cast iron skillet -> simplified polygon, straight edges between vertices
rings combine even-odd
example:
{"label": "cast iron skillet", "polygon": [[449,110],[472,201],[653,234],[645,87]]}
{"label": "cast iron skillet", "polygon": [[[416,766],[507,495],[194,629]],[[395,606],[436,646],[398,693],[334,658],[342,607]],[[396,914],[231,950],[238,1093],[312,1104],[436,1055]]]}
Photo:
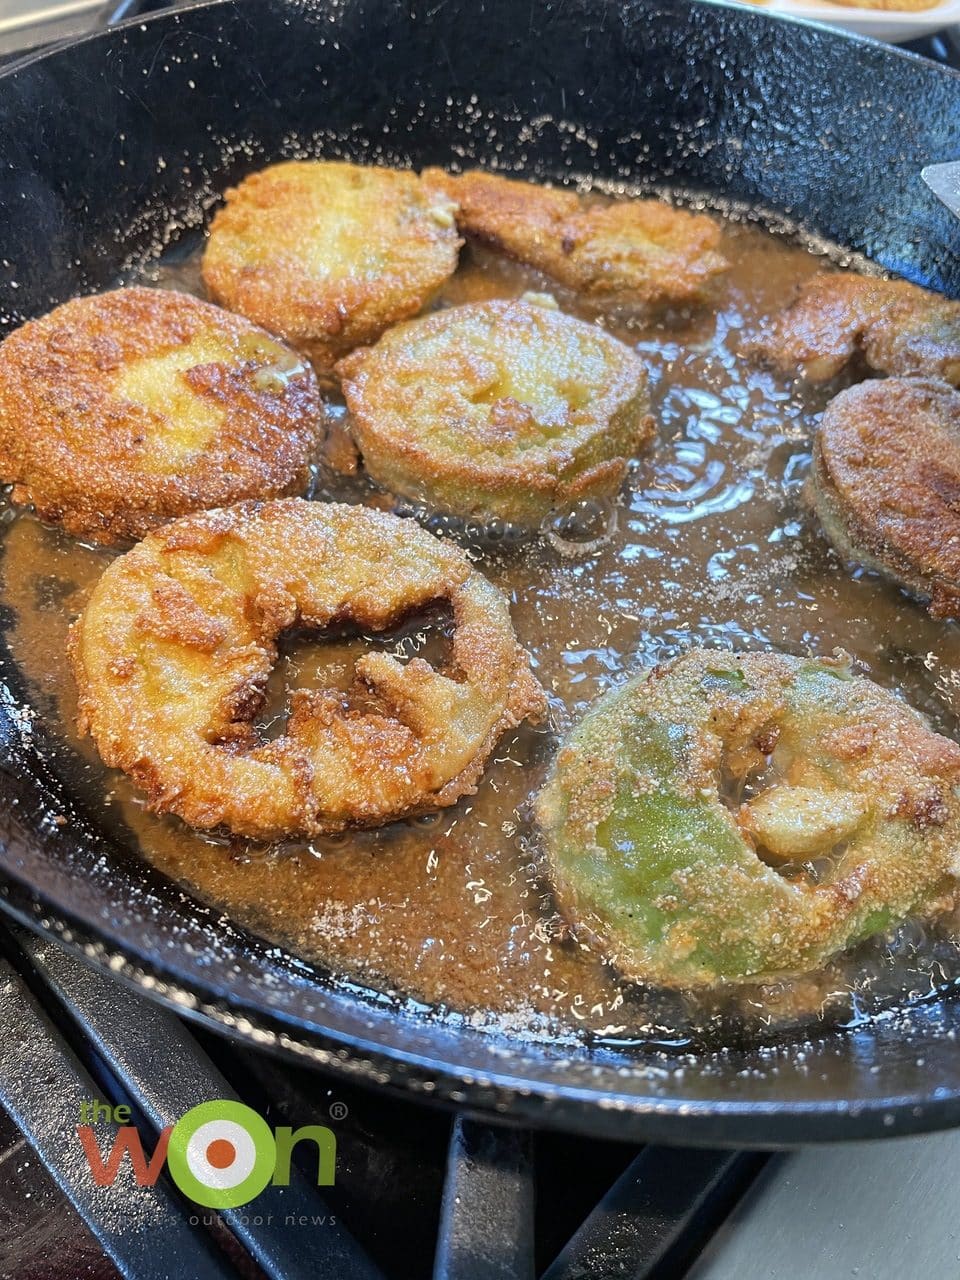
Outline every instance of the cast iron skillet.
{"label": "cast iron skillet", "polygon": [[[267,161],[301,152],[422,165],[476,160],[555,178],[588,173],[705,192],[781,215],[929,286],[960,294],[960,235],[919,179],[922,165],[960,156],[960,75],[868,41],[719,6],[648,0],[408,0],[242,0],[189,8],[126,25],[20,66],[0,80],[0,309],[13,324],[77,293],[110,286],[130,265],[204,218],[223,187]],[[70,943],[98,963],[210,1023],[346,1073],[487,1111],[603,1134],[665,1141],[770,1145],[925,1130],[960,1122],[960,1002],[935,998],[903,1015],[803,1044],[743,1045],[689,1059],[675,1050],[616,1053],[512,1043],[368,996],[245,933],[162,878],[113,841],[69,785],[78,763],[53,735],[5,650],[0,655],[0,899],[15,916]]]}

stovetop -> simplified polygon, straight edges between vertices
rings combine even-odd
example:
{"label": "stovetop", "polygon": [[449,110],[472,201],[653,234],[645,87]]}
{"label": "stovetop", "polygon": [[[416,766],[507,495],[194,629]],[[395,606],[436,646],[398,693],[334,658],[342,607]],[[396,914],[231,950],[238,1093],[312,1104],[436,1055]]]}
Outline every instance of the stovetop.
{"label": "stovetop", "polygon": [[[444,1111],[288,1063],[190,1024],[26,932],[0,925],[0,1280],[162,1280],[335,1278],[339,1280],[603,1280],[811,1280],[960,1276],[960,1236],[952,1186],[960,1184],[960,1132],[772,1155],[630,1145],[514,1128]],[[165,1173],[151,1186],[138,1186],[127,1161],[111,1185],[97,1186],[77,1135],[81,1107],[92,1100],[125,1106],[149,1156],[160,1133],[193,1105],[213,1098],[242,1100],[271,1126],[324,1126],[336,1136],[335,1185],[319,1187],[302,1143],[296,1148],[290,1186],[271,1186],[244,1207],[216,1212],[189,1201]],[[165,7],[165,0],[0,0],[0,63],[123,17]],[[908,46],[925,56],[960,66],[953,32],[943,32]],[[116,1125],[93,1125],[101,1152],[106,1156]]]}
{"label": "stovetop", "polygon": [[[0,1063],[0,1275],[42,1280],[125,1275],[145,1280],[178,1275],[194,1278],[338,1276],[339,1280],[465,1280],[522,1277],[666,1276],[682,1274],[764,1165],[760,1154],[645,1148],[493,1125],[298,1067],[200,1030],[33,935],[0,926],[0,1025],[6,1032]],[[308,1158],[288,1188],[270,1187],[244,1208],[217,1214],[184,1200],[166,1177],[151,1187],[136,1187],[128,1167],[109,1188],[95,1186],[75,1133],[82,1104],[91,1100],[128,1107],[149,1153],[159,1131],[200,1101],[236,1098],[251,1106],[272,1126],[322,1125],[334,1131],[337,1147],[335,1185],[318,1189]],[[105,1122],[94,1127],[105,1156],[116,1127]]]}

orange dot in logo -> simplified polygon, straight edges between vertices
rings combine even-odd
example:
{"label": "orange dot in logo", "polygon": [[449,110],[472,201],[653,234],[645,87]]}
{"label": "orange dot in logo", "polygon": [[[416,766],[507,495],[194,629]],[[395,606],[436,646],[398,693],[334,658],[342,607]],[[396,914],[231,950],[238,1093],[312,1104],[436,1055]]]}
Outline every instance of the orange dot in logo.
{"label": "orange dot in logo", "polygon": [[228,1139],[218,1138],[210,1142],[206,1149],[206,1159],[213,1168],[220,1169],[228,1168],[234,1161],[236,1157],[236,1150],[233,1144]]}

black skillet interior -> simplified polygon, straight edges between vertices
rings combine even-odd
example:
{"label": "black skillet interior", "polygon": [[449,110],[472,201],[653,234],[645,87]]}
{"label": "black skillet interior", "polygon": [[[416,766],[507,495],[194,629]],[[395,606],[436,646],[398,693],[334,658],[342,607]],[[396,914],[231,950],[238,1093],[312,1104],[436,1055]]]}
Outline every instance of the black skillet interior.
{"label": "black skillet interior", "polygon": [[[960,234],[919,180],[921,165],[960,154],[960,76],[872,43],[723,6],[649,0],[447,0],[426,4],[381,0],[242,0],[187,9],[105,33],[21,67],[0,81],[0,312],[13,324],[79,292],[102,288],[188,227],[199,226],[224,186],[268,160],[305,153],[419,165],[473,161],[550,177],[590,174],[701,192],[776,213],[948,294],[960,295]],[[688,1058],[669,1053],[591,1056],[586,1049],[508,1044],[464,1027],[435,1024],[362,995],[250,936],[115,847],[63,782],[67,764],[5,652],[0,659],[0,895],[18,917],[53,932],[181,1009],[360,1077],[542,1122],[638,1139],[761,1145],[896,1133],[960,1123],[960,1002],[937,1000],[851,1033]]]}

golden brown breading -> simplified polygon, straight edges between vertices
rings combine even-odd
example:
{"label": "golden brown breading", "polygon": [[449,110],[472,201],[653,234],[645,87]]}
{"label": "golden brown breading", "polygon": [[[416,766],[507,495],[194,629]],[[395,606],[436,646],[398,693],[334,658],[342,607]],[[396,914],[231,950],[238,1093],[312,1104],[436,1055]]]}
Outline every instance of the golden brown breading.
{"label": "golden brown breading", "polygon": [[653,434],[644,364],[633,351],[598,327],[560,313],[550,297],[527,295],[519,300],[483,302],[442,310],[390,330],[374,348],[356,351],[337,366],[351,415],[351,427],[370,475],[385,488],[465,517],[498,518],[536,526],[550,510],[617,491],[629,460],[648,444]]}
{"label": "golden brown breading", "polygon": [[42,519],[61,524],[68,532],[98,543],[137,537],[176,515],[245,498],[279,496],[305,488],[321,429],[319,392],[313,372],[296,354],[247,321],[188,295],[156,289],[131,288],[73,300],[10,334],[0,346],[0,478],[13,486],[13,501],[33,505]]}
{"label": "golden brown breading", "polygon": [[754,347],[782,372],[799,374],[811,382],[825,382],[840,373],[858,354],[875,371],[896,375],[923,374],[942,378],[955,385],[960,384],[960,304],[908,282],[841,273],[816,275],[802,286],[797,297]]}
{"label": "golden brown breading", "polygon": [[827,535],[842,554],[890,577],[927,602],[934,617],[960,617],[960,394],[948,385],[934,380],[892,378],[862,383],[839,394],[827,406],[814,446],[813,491],[816,508]]}
{"label": "golden brown breading", "polygon": [[642,983],[681,988],[770,980],[817,969],[838,953],[913,916],[931,918],[955,907],[960,869],[960,746],[934,732],[920,715],[894,695],[851,671],[848,659],[693,650],[605,695],[568,736],[536,805],[558,903],[576,930],[600,940],[621,972]]}
{"label": "golden brown breading", "polygon": [[[182,518],[156,532],[108,566],[71,634],[70,652],[78,685],[81,730],[90,731],[106,764],[125,770],[146,792],[154,811],[175,813],[197,828],[225,827],[236,834],[263,839],[337,831],[351,825],[378,825],[400,817],[449,805],[475,788],[489,754],[505,730],[543,711],[543,696],[513,631],[506,599],[470,563],[464,553],[407,520],[360,507],[291,500],[248,504]],[[369,652],[357,662],[355,697],[337,690],[292,692],[286,732],[277,740],[261,742],[253,726],[276,655],[278,635],[292,627],[320,631],[337,622],[379,631],[439,599],[449,601],[455,621],[449,672],[440,672],[418,657],[403,665],[385,652]]]}
{"label": "golden brown breading", "polygon": [[417,313],[456,269],[460,244],[450,200],[408,171],[336,162],[283,162],[253,174],[226,194],[226,204],[214,218],[203,259],[203,278],[212,298],[282,336],[310,357],[318,372],[328,372],[335,360],[356,346],[375,341],[388,326]]}
{"label": "golden brown breading", "polygon": [[697,304],[708,300],[716,280],[729,266],[719,250],[721,228],[713,218],[681,210],[655,199],[618,200],[609,203],[587,202],[572,191],[519,181],[475,170],[456,177],[436,168],[424,171],[424,181],[443,191],[458,205],[457,222],[461,232],[515,259],[530,264],[578,294],[583,301],[599,307]]}

